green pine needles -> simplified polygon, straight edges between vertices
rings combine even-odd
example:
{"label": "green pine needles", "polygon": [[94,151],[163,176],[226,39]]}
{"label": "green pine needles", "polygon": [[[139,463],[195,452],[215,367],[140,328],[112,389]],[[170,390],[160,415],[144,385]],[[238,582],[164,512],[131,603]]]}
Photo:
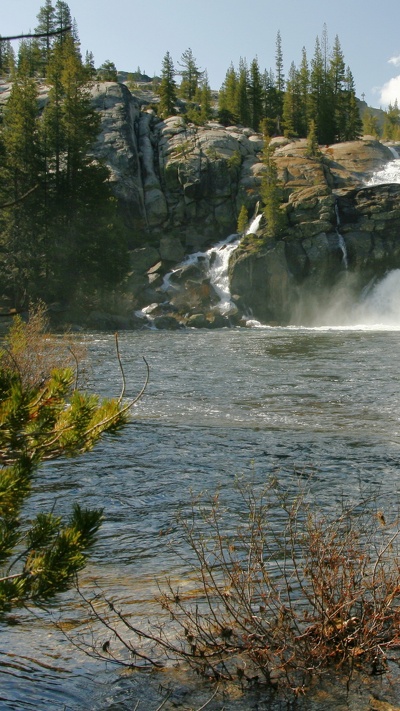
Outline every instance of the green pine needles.
{"label": "green pine needles", "polygon": [[[122,403],[122,398],[101,400],[97,396],[76,390],[76,374],[73,368],[65,367],[52,368],[57,359],[51,349],[51,342],[41,330],[42,316],[36,312],[32,317],[35,325],[25,324],[17,317],[0,358],[0,567],[0,616],[18,606],[45,602],[72,585],[78,572],[84,567],[89,549],[93,544],[102,519],[102,511],[75,504],[66,522],[53,512],[40,512],[31,522],[24,519],[22,509],[30,493],[33,480],[42,462],[65,456],[77,456],[93,448],[105,433],[116,434],[125,424],[130,406]],[[38,360],[35,353],[44,351],[50,349],[51,357]]]}

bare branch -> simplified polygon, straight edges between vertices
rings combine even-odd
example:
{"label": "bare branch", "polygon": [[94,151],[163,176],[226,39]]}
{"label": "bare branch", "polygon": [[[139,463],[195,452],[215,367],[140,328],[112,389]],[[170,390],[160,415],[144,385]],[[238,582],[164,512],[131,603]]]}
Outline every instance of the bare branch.
{"label": "bare branch", "polygon": [[[34,191],[40,186],[37,184],[21,196],[7,203],[0,205],[0,209],[4,209],[10,207],[11,207],[21,202],[28,197]],[[0,40],[2,39],[1,37]]]}

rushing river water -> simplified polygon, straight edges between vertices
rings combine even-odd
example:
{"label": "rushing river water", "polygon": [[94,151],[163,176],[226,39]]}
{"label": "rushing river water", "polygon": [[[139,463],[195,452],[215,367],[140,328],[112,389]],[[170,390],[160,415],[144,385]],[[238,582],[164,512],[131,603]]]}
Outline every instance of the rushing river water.
{"label": "rushing river water", "polygon": [[[228,502],[235,506],[234,479],[238,474],[260,482],[275,472],[291,488],[299,477],[312,475],[312,494],[320,504],[329,506],[344,496],[356,501],[361,486],[382,493],[389,507],[398,503],[400,484],[400,330],[380,327],[333,329],[268,328],[170,332],[145,331],[121,334],[120,345],[130,395],[139,390],[146,372],[140,356],[145,355],[152,375],[145,396],[134,409],[132,421],[118,438],[105,441],[95,451],[80,459],[48,464],[41,470],[30,505],[30,511],[50,508],[55,497],[57,512],[67,511],[74,499],[105,508],[105,521],[90,565],[82,577],[82,588],[96,583],[139,615],[152,615],[157,577],[185,575],[180,562],[175,559],[164,533],[176,532],[176,511],[190,502],[190,491],[221,489]],[[77,652],[54,627],[51,614],[42,611],[37,617],[22,611],[15,627],[2,626],[0,709],[107,709],[114,698],[116,671]],[[93,387],[104,394],[119,394],[120,380],[112,335],[93,335],[88,338],[93,365]],[[80,614],[71,593],[62,597],[71,628],[79,633]]]}

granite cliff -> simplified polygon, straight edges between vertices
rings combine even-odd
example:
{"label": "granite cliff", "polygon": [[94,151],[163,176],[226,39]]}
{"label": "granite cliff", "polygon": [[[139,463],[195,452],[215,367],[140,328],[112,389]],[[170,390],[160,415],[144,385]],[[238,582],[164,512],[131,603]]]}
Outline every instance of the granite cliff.
{"label": "granite cliff", "polygon": [[[274,156],[284,195],[285,230],[279,239],[265,237],[265,225],[261,218],[256,235],[247,235],[232,253],[229,263],[229,278],[234,308],[222,315],[218,307],[219,297],[210,281],[208,271],[213,255],[181,264],[185,256],[206,250],[236,231],[239,209],[245,204],[250,216],[256,212],[260,189],[262,136],[247,128],[222,126],[211,122],[202,128],[187,124],[180,115],[160,122],[145,96],[131,94],[124,84],[104,83],[93,86],[93,100],[102,117],[102,130],[94,153],[109,165],[114,189],[131,235],[131,268],[120,309],[129,325],[143,325],[145,317],[131,315],[143,308],[159,327],[175,327],[180,324],[212,326],[243,322],[241,316],[250,314],[263,323],[289,323],[299,317],[299,303],[304,304],[318,294],[318,299],[325,298],[345,274],[354,291],[360,290],[372,279],[381,277],[388,269],[400,268],[400,184],[367,186],[369,176],[393,159],[391,148],[369,137],[354,142],[320,147],[320,156],[308,158],[306,141],[273,138]],[[171,269],[175,271],[166,288],[165,276]]]}

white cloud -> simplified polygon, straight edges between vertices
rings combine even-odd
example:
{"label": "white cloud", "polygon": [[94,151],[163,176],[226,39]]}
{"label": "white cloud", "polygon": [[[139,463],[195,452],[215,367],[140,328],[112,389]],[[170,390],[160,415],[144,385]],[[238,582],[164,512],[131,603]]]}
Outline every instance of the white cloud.
{"label": "white cloud", "polygon": [[390,104],[394,104],[397,99],[399,106],[400,104],[400,75],[396,75],[398,76],[392,78],[387,82],[380,89],[380,103],[382,107],[386,107]]}
{"label": "white cloud", "polygon": [[395,66],[400,66],[400,54],[399,56],[395,56],[390,58],[388,61],[388,63],[392,64]]}

